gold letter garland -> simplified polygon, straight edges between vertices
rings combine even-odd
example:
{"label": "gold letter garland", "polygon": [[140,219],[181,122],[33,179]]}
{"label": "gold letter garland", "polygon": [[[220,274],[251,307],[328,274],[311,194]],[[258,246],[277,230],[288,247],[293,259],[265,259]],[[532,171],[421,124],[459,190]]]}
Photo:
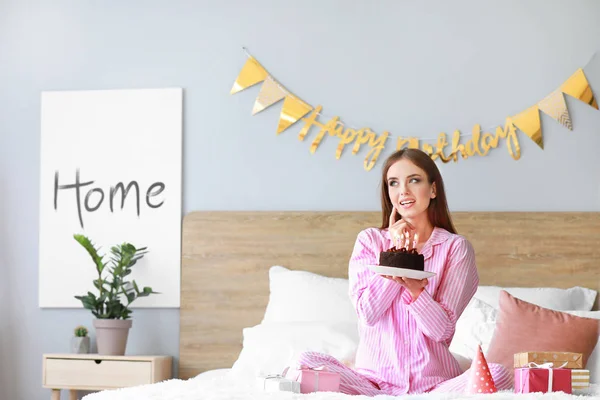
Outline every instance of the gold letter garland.
{"label": "gold letter garland", "polygon": [[[429,154],[433,160],[439,159],[443,162],[458,161],[459,153],[463,160],[476,155],[485,157],[490,149],[499,147],[499,139],[505,139],[508,151],[513,159],[518,160],[521,153],[516,131],[517,127],[543,149],[543,138],[539,111],[543,112],[572,131],[572,121],[564,98],[566,94],[597,109],[598,105],[581,67],[557,89],[534,105],[511,117],[506,118],[504,127],[497,127],[495,134],[483,132],[478,124],[473,127],[471,137],[466,143],[460,143],[461,133],[457,129],[449,140],[446,133],[440,133],[436,144],[420,143],[420,138],[398,136],[396,148],[419,148]],[[356,155],[363,144],[370,148],[364,160],[364,168],[369,172],[376,163],[379,156],[385,147],[390,132],[385,131],[379,136],[369,128],[356,129],[345,127],[339,116],[335,116],[324,124],[316,119],[321,113],[323,106],[313,107],[288,91],[285,87],[275,80],[257,60],[250,56],[238,76],[231,90],[231,95],[240,92],[258,83],[263,82],[253,108],[253,116],[278,102],[284,100],[277,128],[278,135],[302,119],[304,125],[299,134],[299,140],[303,141],[313,126],[319,131],[310,146],[310,153],[314,154],[325,136],[336,136],[339,140],[335,156],[339,159],[345,147],[352,144],[352,154]],[[445,154],[447,147],[451,152]]]}

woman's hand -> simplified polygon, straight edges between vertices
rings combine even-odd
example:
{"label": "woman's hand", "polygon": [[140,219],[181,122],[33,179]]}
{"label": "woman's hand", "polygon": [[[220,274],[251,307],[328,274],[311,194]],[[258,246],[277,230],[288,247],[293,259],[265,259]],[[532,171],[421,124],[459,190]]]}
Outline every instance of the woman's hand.
{"label": "woman's hand", "polygon": [[384,278],[392,280],[403,286],[407,290],[408,290],[412,297],[414,302],[420,294],[428,284],[428,279],[426,278],[420,280],[411,278],[382,275]]}
{"label": "woman's hand", "polygon": [[396,247],[403,247],[404,244],[407,237],[409,238],[409,243],[412,243],[413,238],[416,231],[414,226],[404,219],[396,220],[397,209],[393,206],[389,221],[389,228],[388,228],[392,242]]}
{"label": "woman's hand", "polygon": [[[389,220],[389,231],[392,241],[396,247],[402,247],[404,244],[407,237],[411,244],[416,231],[414,226],[404,219],[396,220],[397,211],[394,205]],[[411,295],[414,301],[420,294],[428,284],[428,280],[426,278],[421,280],[401,277],[382,275],[384,278],[392,280],[403,286]]]}

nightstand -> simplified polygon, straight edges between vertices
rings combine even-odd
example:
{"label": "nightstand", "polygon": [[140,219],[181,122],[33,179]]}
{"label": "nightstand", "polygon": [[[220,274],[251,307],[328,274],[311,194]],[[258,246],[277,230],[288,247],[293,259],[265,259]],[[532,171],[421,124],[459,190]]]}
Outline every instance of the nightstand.
{"label": "nightstand", "polygon": [[96,391],[134,386],[155,383],[172,378],[172,356],[109,356],[94,354],[43,354],[43,387],[52,389],[52,400],[60,400],[60,389],[70,390],[70,400],[77,400],[77,390]]}

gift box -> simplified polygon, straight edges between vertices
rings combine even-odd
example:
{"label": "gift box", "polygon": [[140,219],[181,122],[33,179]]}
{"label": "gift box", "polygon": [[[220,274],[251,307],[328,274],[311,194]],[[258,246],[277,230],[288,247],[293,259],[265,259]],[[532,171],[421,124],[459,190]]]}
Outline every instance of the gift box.
{"label": "gift box", "polygon": [[259,376],[257,379],[257,387],[261,390],[268,392],[273,392],[284,391],[296,393],[300,393],[300,383],[292,379],[288,379],[281,375],[268,375],[264,376]]}
{"label": "gift box", "polygon": [[307,394],[305,393],[320,392],[339,392],[340,378],[339,373],[328,371],[327,367],[311,368],[303,365],[298,367],[295,373],[295,380],[300,383],[300,393]]}
{"label": "gift box", "polygon": [[572,378],[572,390],[582,389],[587,389],[590,385],[590,371],[581,369],[579,370],[571,370]]}
{"label": "gift box", "polygon": [[544,393],[561,391],[568,394],[572,394],[571,370],[564,368],[553,368],[552,362],[547,364],[537,365],[520,368],[515,368],[514,373],[514,393],[525,393],[542,392]]}
{"label": "gift box", "polygon": [[522,352],[514,354],[514,368],[519,368],[528,366],[532,362],[539,364],[551,362],[555,366],[564,364],[564,368],[571,369],[583,369],[583,356],[581,353],[563,352]]}

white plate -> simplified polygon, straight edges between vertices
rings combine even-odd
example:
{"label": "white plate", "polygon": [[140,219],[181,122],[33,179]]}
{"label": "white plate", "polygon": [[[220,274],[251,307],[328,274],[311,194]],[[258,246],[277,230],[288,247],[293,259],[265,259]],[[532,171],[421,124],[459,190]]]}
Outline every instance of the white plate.
{"label": "white plate", "polygon": [[415,279],[422,279],[431,277],[436,275],[435,273],[427,271],[422,271],[407,269],[390,267],[375,265],[368,265],[367,267],[374,272],[381,275],[385,275],[399,277],[403,277]]}

